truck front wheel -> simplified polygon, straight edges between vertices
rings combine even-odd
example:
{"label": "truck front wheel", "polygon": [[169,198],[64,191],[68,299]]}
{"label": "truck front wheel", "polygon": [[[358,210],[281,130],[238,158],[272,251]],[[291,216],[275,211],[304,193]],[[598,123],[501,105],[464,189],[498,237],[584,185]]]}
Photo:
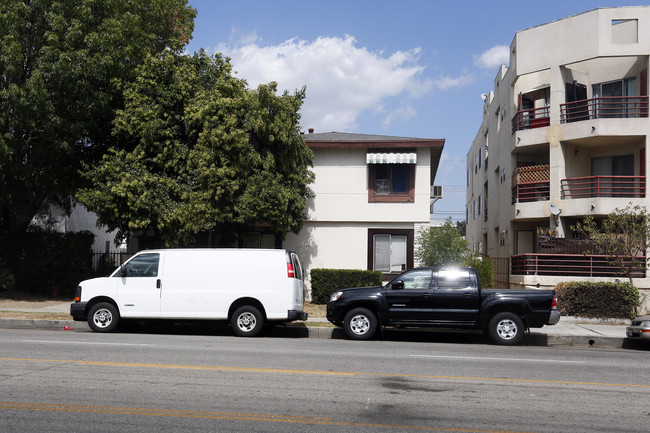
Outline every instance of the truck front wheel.
{"label": "truck front wheel", "polygon": [[522,341],[524,334],[524,327],[523,322],[519,316],[510,312],[503,312],[495,315],[490,321],[488,327],[488,331],[493,342],[500,345],[517,345]]}
{"label": "truck front wheel", "polygon": [[90,308],[87,320],[90,328],[96,332],[112,332],[117,326],[120,319],[118,310],[113,304],[105,302],[100,302]]}
{"label": "truck front wheel", "polygon": [[347,313],[344,318],[343,327],[348,338],[356,340],[367,340],[373,337],[377,329],[378,322],[374,313],[365,308],[354,308]]}
{"label": "truck front wheel", "polygon": [[253,337],[259,335],[262,330],[264,323],[264,318],[260,310],[252,306],[244,306],[237,309],[232,316],[231,321],[231,325],[235,334],[239,336]]}

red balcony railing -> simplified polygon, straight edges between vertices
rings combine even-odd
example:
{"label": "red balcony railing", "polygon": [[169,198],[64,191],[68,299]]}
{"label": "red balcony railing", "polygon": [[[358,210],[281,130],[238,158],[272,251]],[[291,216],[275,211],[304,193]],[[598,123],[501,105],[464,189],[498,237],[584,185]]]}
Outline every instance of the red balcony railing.
{"label": "red balcony railing", "polygon": [[547,106],[534,109],[521,110],[516,113],[512,120],[512,131],[513,133],[517,131],[537,128],[547,126],[549,126],[549,117],[550,107]]}
{"label": "red balcony railing", "polygon": [[626,97],[603,97],[588,99],[562,104],[560,106],[560,119],[561,123],[566,123],[585,120],[605,118],[635,118],[648,117],[648,96],[628,96]]}
{"label": "red balcony railing", "polygon": [[[556,254],[523,254],[511,256],[512,264],[512,275],[564,276],[575,277],[627,277],[622,271],[620,267],[610,265],[606,256],[598,255],[572,255],[568,254],[564,255]],[[645,257],[637,257],[637,263],[641,265],[631,271],[631,276],[635,278],[641,278],[645,277]],[[626,263],[632,264],[631,257]]]}
{"label": "red balcony railing", "polygon": [[550,196],[550,186],[549,181],[542,181],[540,182],[520,183],[515,185],[512,189],[512,204],[517,203],[541,201],[549,200]]}
{"label": "red balcony railing", "polygon": [[575,178],[562,179],[561,184],[561,193],[563,199],[591,198],[604,197],[641,198],[645,198],[645,176],[591,176]]}

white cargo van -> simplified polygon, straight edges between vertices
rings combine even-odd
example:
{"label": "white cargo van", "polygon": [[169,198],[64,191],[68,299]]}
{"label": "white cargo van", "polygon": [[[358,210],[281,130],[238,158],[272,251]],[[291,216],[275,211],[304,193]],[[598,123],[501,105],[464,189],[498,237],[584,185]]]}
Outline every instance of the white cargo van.
{"label": "white cargo van", "polygon": [[77,288],[75,301],[71,306],[70,313],[75,321],[87,321],[91,329],[97,332],[109,332],[115,329],[121,319],[178,319],[201,320],[229,320],[235,334],[242,336],[257,336],[266,322],[284,322],[307,319],[307,314],[303,312],[303,276],[300,262],[296,254],[288,250],[250,249],[163,249],[140,251],[107,277],[82,281]]}

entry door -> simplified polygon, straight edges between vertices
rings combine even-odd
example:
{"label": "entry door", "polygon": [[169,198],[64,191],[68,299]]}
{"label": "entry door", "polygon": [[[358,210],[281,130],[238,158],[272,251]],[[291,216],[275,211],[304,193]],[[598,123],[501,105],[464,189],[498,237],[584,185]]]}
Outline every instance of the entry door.
{"label": "entry door", "polygon": [[414,321],[424,321],[431,320],[433,306],[431,297],[432,291],[431,283],[432,271],[429,269],[421,269],[407,272],[400,276],[399,281],[404,281],[404,289],[398,289],[388,288],[385,295],[388,308],[388,316],[391,321],[403,322]]}
{"label": "entry door", "polygon": [[144,253],[136,256],[123,265],[119,275],[118,294],[120,313],[123,317],[154,318],[160,317],[161,303],[161,282],[159,273],[160,265],[162,258],[162,253]]}
{"label": "entry door", "polygon": [[517,255],[529,253],[534,253],[534,235],[533,231],[519,230],[517,233]]}

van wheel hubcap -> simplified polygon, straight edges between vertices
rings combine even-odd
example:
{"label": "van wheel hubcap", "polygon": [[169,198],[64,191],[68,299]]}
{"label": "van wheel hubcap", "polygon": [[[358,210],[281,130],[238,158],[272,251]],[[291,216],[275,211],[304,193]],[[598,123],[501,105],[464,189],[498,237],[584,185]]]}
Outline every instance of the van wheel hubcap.
{"label": "van wheel hubcap", "polygon": [[100,328],[105,328],[109,326],[112,322],[112,316],[111,312],[106,309],[100,309],[95,312],[93,319],[96,326]]}
{"label": "van wheel hubcap", "polygon": [[237,324],[239,328],[243,331],[249,332],[255,328],[256,324],[256,317],[251,313],[247,312],[240,315],[237,320]]}
{"label": "van wheel hubcap", "polygon": [[353,333],[357,335],[362,335],[366,334],[369,330],[370,326],[370,322],[365,315],[355,315],[351,320],[349,326]]}

